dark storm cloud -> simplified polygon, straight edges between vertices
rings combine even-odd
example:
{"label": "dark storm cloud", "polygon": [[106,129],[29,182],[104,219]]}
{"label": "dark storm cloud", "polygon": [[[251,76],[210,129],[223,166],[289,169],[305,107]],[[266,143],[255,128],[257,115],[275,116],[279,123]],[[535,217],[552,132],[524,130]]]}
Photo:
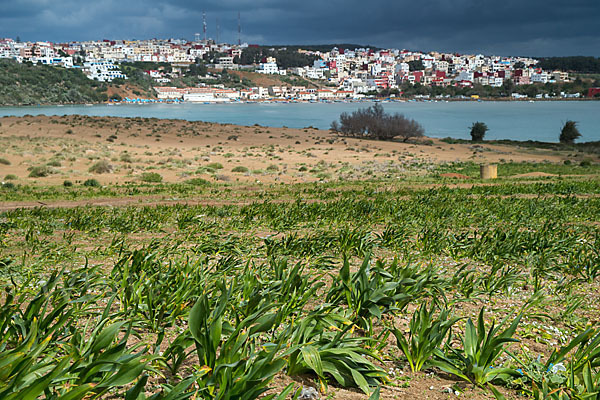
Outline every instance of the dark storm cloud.
{"label": "dark storm cloud", "polygon": [[206,11],[209,36],[215,38],[217,19],[219,19],[221,41],[235,42],[237,38],[237,12],[242,14],[242,39],[250,43],[273,44],[287,44],[349,42],[386,47],[508,55],[600,55],[600,34],[597,29],[600,18],[600,6],[597,0],[533,0],[529,1],[517,0],[491,1],[487,0],[424,0],[370,1],[310,0],[287,2],[268,0],[187,1],[183,0],[105,0],[87,1],[65,0],[0,0],[0,36],[14,37],[18,35],[24,40],[47,40],[60,41],[111,38],[144,38],[161,37],[192,38],[194,33],[202,31],[202,12]]}

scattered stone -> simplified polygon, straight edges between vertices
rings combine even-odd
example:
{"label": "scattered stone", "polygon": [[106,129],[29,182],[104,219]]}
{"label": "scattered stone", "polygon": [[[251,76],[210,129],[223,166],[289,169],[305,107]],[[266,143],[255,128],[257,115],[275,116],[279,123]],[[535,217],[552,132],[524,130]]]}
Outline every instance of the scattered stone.
{"label": "scattered stone", "polygon": [[298,400],[317,400],[320,398],[318,393],[316,389],[313,387],[302,387],[302,389],[299,397]]}

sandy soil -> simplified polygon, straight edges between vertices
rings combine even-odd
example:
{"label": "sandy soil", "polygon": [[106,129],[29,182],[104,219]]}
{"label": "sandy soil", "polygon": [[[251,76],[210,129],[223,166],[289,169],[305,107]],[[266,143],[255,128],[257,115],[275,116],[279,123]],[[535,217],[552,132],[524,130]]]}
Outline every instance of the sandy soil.
{"label": "sandy soil", "polygon": [[[560,162],[565,155],[550,151],[520,149],[515,147],[494,145],[448,144],[435,139],[423,138],[414,143],[388,142],[342,138],[326,130],[277,128],[153,119],[74,116],[49,117],[45,116],[0,117],[0,156],[5,162],[0,164],[0,180],[5,180],[7,175],[13,175],[14,183],[61,183],[65,180],[77,182],[93,177],[104,184],[139,180],[143,172],[157,172],[165,182],[177,182],[196,177],[214,181],[265,182],[307,182],[340,178],[357,179],[373,176],[389,176],[424,173],[430,165],[443,162],[470,161],[478,163],[511,161]],[[29,177],[31,168],[49,165],[51,173],[45,177]],[[99,161],[106,161],[111,169],[110,173],[90,173],[90,168]]]}

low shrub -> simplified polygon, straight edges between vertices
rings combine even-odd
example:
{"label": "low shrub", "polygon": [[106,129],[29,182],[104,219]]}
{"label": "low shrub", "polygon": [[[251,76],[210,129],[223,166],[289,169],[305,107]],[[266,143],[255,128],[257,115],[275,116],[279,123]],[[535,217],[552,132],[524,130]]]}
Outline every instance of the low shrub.
{"label": "low shrub", "polygon": [[97,180],[92,178],[87,180],[83,183],[83,186],[90,187],[99,187],[101,186],[99,182]]}
{"label": "low shrub", "polygon": [[241,166],[237,166],[232,169],[232,172],[239,173],[245,173],[249,172],[249,169],[247,167]]}
{"label": "low shrub", "polygon": [[332,122],[330,130],[342,136],[374,139],[379,140],[392,140],[398,136],[405,141],[410,138],[416,137],[420,137],[424,135],[424,128],[416,121],[397,113],[392,115],[385,113],[383,107],[379,103],[365,109],[360,109],[349,114],[345,112],[340,115],[340,120]]}
{"label": "low shrub", "polygon": [[159,183],[161,182],[163,178],[162,177],[159,173],[155,172],[144,172],[140,175],[140,179],[142,182],[151,183]]}
{"label": "low shrub", "polygon": [[5,158],[0,158],[0,164],[5,165],[11,165],[11,162]]}
{"label": "low shrub", "polygon": [[60,161],[58,160],[51,160],[46,164],[47,166],[56,167],[60,167],[62,166]]}
{"label": "low shrub", "polygon": [[213,169],[223,169],[223,165],[222,164],[217,162],[213,162],[208,164],[207,167]]}
{"label": "low shrub", "polygon": [[89,172],[99,174],[108,173],[112,172],[113,168],[111,164],[110,164],[105,160],[101,160],[92,165],[89,169]]}
{"label": "low shrub", "polygon": [[73,186],[73,182],[69,181],[70,180],[66,180],[64,181],[63,182],[63,186],[66,187],[71,187]]}
{"label": "low shrub", "polygon": [[46,177],[54,172],[52,170],[50,167],[46,166],[38,166],[36,167],[31,168],[29,176],[30,177],[36,178],[41,177]]}
{"label": "low shrub", "polygon": [[199,178],[193,178],[185,181],[185,183],[190,185],[197,186],[206,186],[210,185],[210,182],[205,179]]}
{"label": "low shrub", "polygon": [[9,180],[16,180],[18,179],[16,175],[12,174],[7,174],[4,179],[8,181]]}

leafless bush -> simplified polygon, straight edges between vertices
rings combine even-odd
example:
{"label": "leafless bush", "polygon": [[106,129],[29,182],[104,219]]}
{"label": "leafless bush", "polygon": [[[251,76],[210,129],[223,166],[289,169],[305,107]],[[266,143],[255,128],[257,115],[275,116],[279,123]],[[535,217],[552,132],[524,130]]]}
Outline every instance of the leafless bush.
{"label": "leafless bush", "polygon": [[391,140],[399,136],[404,141],[414,137],[420,137],[424,135],[424,129],[419,123],[412,119],[407,118],[400,114],[387,114],[381,105],[377,104],[365,109],[360,109],[349,114],[345,112],[341,114],[339,123],[335,120],[331,125],[331,130],[342,136],[360,138],[366,138],[380,140]]}

